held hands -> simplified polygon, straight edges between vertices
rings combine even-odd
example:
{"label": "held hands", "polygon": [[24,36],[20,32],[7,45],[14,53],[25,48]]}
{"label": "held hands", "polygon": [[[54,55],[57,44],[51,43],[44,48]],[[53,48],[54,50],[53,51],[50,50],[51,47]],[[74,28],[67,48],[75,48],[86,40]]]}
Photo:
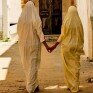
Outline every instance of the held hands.
{"label": "held hands", "polygon": [[48,46],[47,51],[50,53],[56,48],[59,43],[60,42],[57,42],[51,47]]}
{"label": "held hands", "polygon": [[56,47],[54,44],[53,46],[48,48],[48,52],[51,53]]}
{"label": "held hands", "polygon": [[59,43],[60,42],[57,42],[51,47],[48,46],[46,42],[47,41],[43,41],[43,43],[49,53],[50,53],[56,48]]}

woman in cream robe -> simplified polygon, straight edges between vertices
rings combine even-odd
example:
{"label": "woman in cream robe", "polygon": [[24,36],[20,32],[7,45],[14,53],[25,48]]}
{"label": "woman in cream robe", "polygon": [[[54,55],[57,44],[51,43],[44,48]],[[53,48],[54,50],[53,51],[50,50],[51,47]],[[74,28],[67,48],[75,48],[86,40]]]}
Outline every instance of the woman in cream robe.
{"label": "woman in cream robe", "polygon": [[[46,45],[43,32],[42,31],[41,21],[38,13],[35,6],[34,7],[34,3],[32,1],[28,1],[24,7],[18,22],[17,30],[19,38],[19,49],[21,57],[21,59],[25,73],[26,79],[26,88],[29,93],[31,93],[35,91],[35,90],[38,86],[37,74],[39,65],[40,64],[41,50],[41,43],[43,42],[44,45]],[[49,46],[45,47],[48,48],[48,47]]]}
{"label": "woman in cream robe", "polygon": [[62,60],[64,68],[65,76],[66,83],[68,87],[71,91],[72,92],[78,92],[79,90],[79,81],[80,65],[80,55],[84,54],[83,48],[84,40],[84,36],[82,24],[78,14],[77,9],[75,6],[70,6],[68,10],[67,14],[65,18],[62,26],[62,30],[61,30],[62,32],[57,41],[55,45],[51,47],[51,52],[60,42],[62,46]]}

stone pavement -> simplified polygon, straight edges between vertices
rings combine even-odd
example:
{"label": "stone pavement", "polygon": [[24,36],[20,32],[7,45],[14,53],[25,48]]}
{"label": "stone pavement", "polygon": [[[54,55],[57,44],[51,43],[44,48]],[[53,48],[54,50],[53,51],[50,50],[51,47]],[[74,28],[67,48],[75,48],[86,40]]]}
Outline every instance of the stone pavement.
{"label": "stone pavement", "polygon": [[[40,88],[41,92],[39,93],[69,93],[71,92],[66,89],[66,86],[64,82],[64,73],[62,65],[61,55],[60,48],[60,44],[51,54],[47,52],[44,46],[42,44],[42,58],[38,77],[39,79]],[[16,43],[8,49],[5,53],[1,55],[0,59],[0,71],[3,73],[0,73],[0,93],[27,93],[25,89],[25,78],[24,74],[20,60],[20,57],[18,48],[18,44]],[[87,79],[93,77],[93,64],[92,64],[88,62],[83,60],[82,62],[81,60],[81,72],[80,83],[81,81],[80,88],[80,92],[78,93],[93,93],[93,83],[89,83],[88,84]],[[49,43],[47,44],[51,45],[54,43]]]}

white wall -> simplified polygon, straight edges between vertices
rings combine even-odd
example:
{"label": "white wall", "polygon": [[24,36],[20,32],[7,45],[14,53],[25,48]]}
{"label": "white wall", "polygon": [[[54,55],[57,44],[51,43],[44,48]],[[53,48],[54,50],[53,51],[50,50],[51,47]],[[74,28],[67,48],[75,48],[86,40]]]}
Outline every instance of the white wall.
{"label": "white wall", "polygon": [[2,31],[2,0],[0,0],[0,31]]}
{"label": "white wall", "polygon": [[93,18],[93,0],[90,0],[90,16],[92,16]]}
{"label": "white wall", "polygon": [[91,60],[93,60],[93,0],[90,0],[90,12],[91,24],[90,23],[91,28],[90,37],[89,35],[91,43],[92,44],[90,44],[92,49],[90,50]]}
{"label": "white wall", "polygon": [[90,1],[89,3],[90,0],[77,0],[77,6],[80,17],[83,25],[84,31],[84,48],[86,56],[89,57],[89,48],[90,50],[89,41],[89,24],[90,12],[89,14],[90,10],[89,5]]}
{"label": "white wall", "polygon": [[3,38],[11,37],[10,36],[11,31],[13,34],[13,31],[16,32],[16,28],[15,27],[11,29],[10,24],[11,23],[17,23],[19,17],[21,12],[21,0],[2,0],[2,8],[3,12],[2,10],[3,20]]}
{"label": "white wall", "polygon": [[93,18],[93,0],[77,0],[77,6],[79,14],[83,24],[84,32],[84,48],[86,56],[89,57],[90,60],[93,60],[93,26],[92,28],[93,24],[93,20],[91,20],[91,17],[93,19],[92,16]]}
{"label": "white wall", "polygon": [[7,0],[2,0],[2,10],[3,22],[3,37],[6,38],[7,38],[8,30],[8,9]]}
{"label": "white wall", "polygon": [[21,0],[8,0],[8,4],[9,14],[9,18],[8,18],[10,23],[16,23],[17,22],[21,12]]}
{"label": "white wall", "polygon": [[0,18],[2,15],[2,0],[0,0]]}

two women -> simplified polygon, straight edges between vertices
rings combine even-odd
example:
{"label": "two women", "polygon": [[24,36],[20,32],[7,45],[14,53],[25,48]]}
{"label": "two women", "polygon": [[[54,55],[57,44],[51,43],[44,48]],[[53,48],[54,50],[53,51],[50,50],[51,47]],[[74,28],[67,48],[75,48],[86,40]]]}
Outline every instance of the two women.
{"label": "two women", "polygon": [[39,15],[33,2],[26,0],[28,1],[25,6],[19,19],[18,23],[18,27],[19,43],[19,51],[20,49],[21,58],[25,73],[26,77],[26,88],[29,93],[32,93],[39,90],[38,85],[37,75],[38,69],[40,63],[40,59],[41,55],[40,56],[41,48],[41,43],[43,43],[48,51],[52,52],[57,46],[60,42],[61,43],[62,49],[62,61],[64,66],[65,78],[67,85],[71,92],[78,92],[79,90],[79,82],[80,64],[80,55],[84,54],[83,48],[84,40],[84,36],[82,24],[79,17],[76,7],[73,5],[74,3],[72,2],[72,6],[69,7],[68,11],[63,23],[62,28],[62,32],[57,41],[50,49],[45,41],[43,31],[42,33],[41,21]]}

